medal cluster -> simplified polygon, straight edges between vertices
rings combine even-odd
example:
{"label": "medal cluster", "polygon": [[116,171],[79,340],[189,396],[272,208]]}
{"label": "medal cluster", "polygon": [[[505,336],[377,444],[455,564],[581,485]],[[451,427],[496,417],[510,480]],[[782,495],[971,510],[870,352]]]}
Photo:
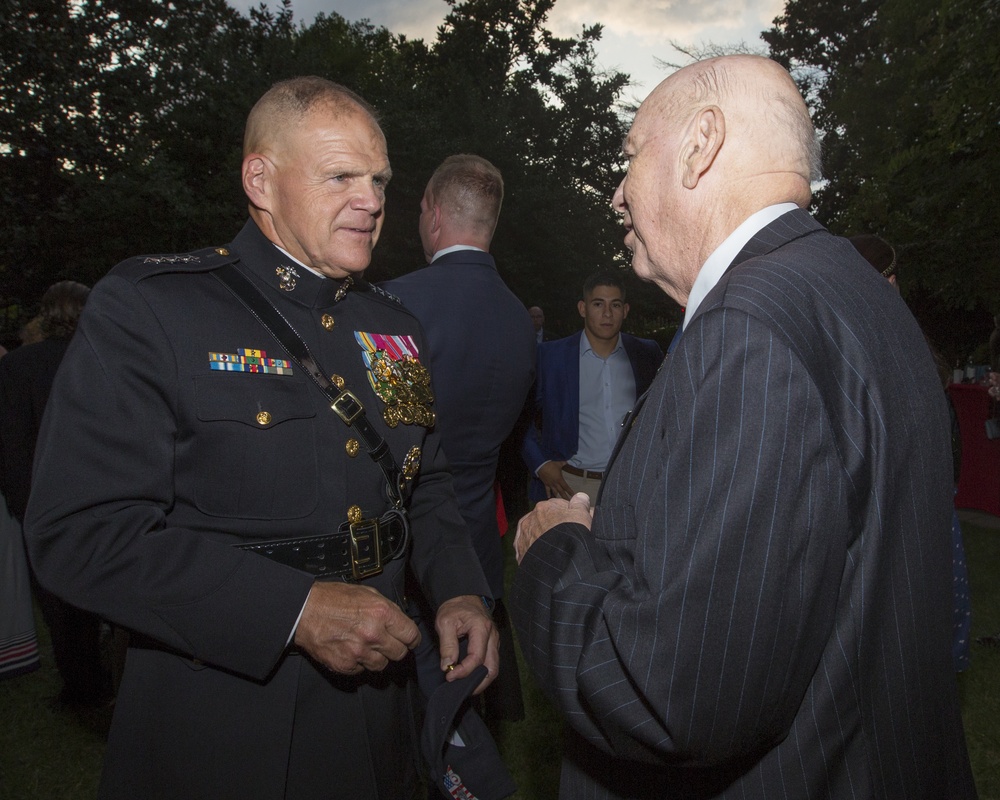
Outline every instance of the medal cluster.
{"label": "medal cluster", "polygon": [[400,424],[418,424],[425,427],[433,427],[437,415],[428,407],[434,400],[430,385],[430,377],[426,368],[416,359],[408,355],[394,361],[385,351],[380,349],[373,354],[371,365],[375,392],[385,405],[383,416],[389,428]]}

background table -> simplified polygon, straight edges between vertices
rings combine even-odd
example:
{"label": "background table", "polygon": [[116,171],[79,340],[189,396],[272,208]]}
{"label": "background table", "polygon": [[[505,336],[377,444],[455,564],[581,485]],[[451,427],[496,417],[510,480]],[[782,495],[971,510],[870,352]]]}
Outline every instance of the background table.
{"label": "background table", "polygon": [[1000,516],[1000,440],[991,440],[986,437],[985,422],[990,412],[990,401],[986,386],[975,384],[950,384],[948,391],[957,414],[960,429],[962,450],[961,471],[955,502],[957,508],[976,509]]}

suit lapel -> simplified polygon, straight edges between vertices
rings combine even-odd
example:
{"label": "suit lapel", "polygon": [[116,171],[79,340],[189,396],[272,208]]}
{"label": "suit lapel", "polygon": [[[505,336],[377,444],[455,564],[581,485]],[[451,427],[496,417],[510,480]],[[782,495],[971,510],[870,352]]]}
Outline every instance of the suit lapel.
{"label": "suit lapel", "polygon": [[819,224],[806,210],[798,209],[782,215],[759,231],[750,239],[728,267],[727,271],[749,259],[766,255],[794,240],[823,229],[823,225]]}
{"label": "suit lapel", "polygon": [[[755,234],[739,252],[727,269],[726,273],[747,260],[757,257],[765,256],[791,241],[824,229],[806,210],[798,209],[782,215]],[[622,429],[605,470],[605,479],[610,470],[627,437],[629,431],[641,409],[649,392],[649,388],[638,399],[624,421]],[[720,284],[716,285],[704,299],[689,324],[711,305],[709,300]],[[668,358],[681,339],[683,329],[678,329],[668,348]],[[603,482],[597,498],[598,505],[603,491]]]}
{"label": "suit lapel", "polygon": [[[802,209],[796,209],[785,214],[770,223],[758,232],[747,242],[728,267],[719,283],[706,295],[693,317],[688,322],[688,326],[702,313],[713,305],[711,301],[717,291],[722,291],[726,281],[725,276],[735,268],[751,259],[766,256],[792,241],[826,229],[806,211]],[[677,346],[672,341],[671,346]]]}

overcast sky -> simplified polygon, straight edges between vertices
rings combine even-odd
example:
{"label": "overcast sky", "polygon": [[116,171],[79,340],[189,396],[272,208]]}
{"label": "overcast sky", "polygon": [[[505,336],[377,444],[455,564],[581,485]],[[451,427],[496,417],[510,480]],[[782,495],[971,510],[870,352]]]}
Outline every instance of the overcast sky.
{"label": "overcast sky", "polygon": [[[764,46],[758,34],[771,26],[784,7],[784,0],[556,0],[546,26],[557,36],[577,36],[584,25],[603,24],[604,32],[598,50],[600,65],[631,74],[635,85],[630,92],[641,101],[667,73],[656,66],[655,58],[671,61],[684,61],[668,43],[672,40],[690,46],[712,43],[720,45],[743,41],[752,46]],[[337,12],[349,21],[367,19],[394,32],[431,42],[450,7],[444,0],[292,0],[295,20],[310,22],[318,12]],[[230,0],[231,4],[244,11],[261,1]],[[267,4],[274,9],[278,4],[271,0]]]}

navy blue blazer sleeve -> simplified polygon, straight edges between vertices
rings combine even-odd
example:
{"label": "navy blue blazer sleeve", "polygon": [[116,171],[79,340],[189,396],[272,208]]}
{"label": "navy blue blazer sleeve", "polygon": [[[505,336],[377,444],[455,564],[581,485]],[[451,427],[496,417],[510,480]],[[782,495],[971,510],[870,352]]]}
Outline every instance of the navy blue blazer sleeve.
{"label": "navy blue blazer sleeve", "polygon": [[[545,461],[567,459],[576,452],[578,445],[579,417],[579,343],[582,331],[568,337],[539,344],[537,350],[536,373],[531,422],[522,447],[522,456],[532,476]],[[537,424],[541,418],[542,430]]]}

